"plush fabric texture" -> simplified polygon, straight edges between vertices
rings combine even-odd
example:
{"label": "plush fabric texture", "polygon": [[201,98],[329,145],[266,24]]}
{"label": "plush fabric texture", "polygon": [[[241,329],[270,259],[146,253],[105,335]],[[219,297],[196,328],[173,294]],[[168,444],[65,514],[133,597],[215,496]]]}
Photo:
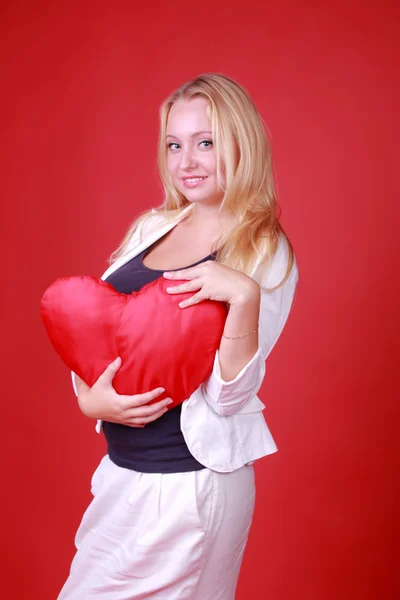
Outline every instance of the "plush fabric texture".
{"label": "plush fabric texture", "polygon": [[166,293],[166,288],[183,282],[166,280],[162,277],[146,285],[140,291],[127,295],[118,292],[109,284],[93,276],[74,276],[57,279],[45,292],[40,303],[41,315],[52,345],[65,364],[91,387],[109,364],[120,355],[123,364],[112,381],[117,393],[130,395],[148,392],[158,387],[164,387],[166,392],[154,401],[170,396],[174,402],[169,408],[181,403],[190,396],[211,373],[216,351],[219,346],[228,310],[223,303],[208,300],[183,309],[178,306],[179,302],[192,296],[195,292],[173,295]]}

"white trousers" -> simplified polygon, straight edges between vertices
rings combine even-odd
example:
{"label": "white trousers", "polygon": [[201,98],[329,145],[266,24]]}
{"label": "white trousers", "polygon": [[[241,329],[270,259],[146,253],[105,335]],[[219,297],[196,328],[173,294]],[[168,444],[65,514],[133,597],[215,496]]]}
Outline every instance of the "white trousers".
{"label": "white trousers", "polygon": [[243,467],[231,473],[221,473],[206,469],[192,472],[171,474],[144,474],[116,466],[106,454],[101,461],[92,478],[92,493],[94,498],[85,512],[75,537],[76,553],[71,565],[70,574],[58,596],[58,600],[122,600],[143,599],[166,600],[233,600],[241,564],[252,520],[255,497],[254,469],[252,465]]}

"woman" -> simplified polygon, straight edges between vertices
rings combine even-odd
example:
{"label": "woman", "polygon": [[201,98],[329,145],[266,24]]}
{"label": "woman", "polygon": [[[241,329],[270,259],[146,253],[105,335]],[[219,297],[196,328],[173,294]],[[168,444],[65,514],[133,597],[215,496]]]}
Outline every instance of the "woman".
{"label": "woman", "polygon": [[[104,432],[109,448],[92,477],[92,492],[94,497],[81,522],[75,541],[77,549],[69,575],[58,600],[155,598],[161,600],[232,600],[253,515],[255,492],[253,461],[277,450],[262,414],[264,406],[257,396],[265,374],[265,361],[282,331],[290,310],[298,278],[293,250],[278,220],[270,149],[261,118],[247,92],[233,80],[220,74],[206,73],[181,86],[162,104],[159,149],[159,167],[165,190],[164,205],[145,214],[133,224],[103,277],[121,293],[129,293],[162,276],[171,281],[169,294],[191,291],[191,296],[179,305],[182,310],[208,299],[225,302],[229,310],[212,373],[184,403],[168,411],[168,399],[148,404],[164,391],[159,389],[135,396],[118,396],[111,383],[122,362],[118,357],[91,388],[73,374],[73,381],[81,410],[87,416],[98,419],[97,432]],[[184,284],[174,285],[174,279],[185,280]]]}

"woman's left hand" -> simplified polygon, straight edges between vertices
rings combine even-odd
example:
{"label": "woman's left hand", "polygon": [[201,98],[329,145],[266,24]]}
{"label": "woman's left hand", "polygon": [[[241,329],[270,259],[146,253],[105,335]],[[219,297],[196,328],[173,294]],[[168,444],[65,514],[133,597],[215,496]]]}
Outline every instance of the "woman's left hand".
{"label": "woman's left hand", "polygon": [[187,283],[173,286],[167,288],[167,292],[171,294],[175,294],[193,291],[195,294],[186,300],[179,303],[180,308],[184,308],[199,303],[206,299],[225,302],[230,305],[241,304],[245,304],[250,301],[256,299],[260,293],[259,285],[251,278],[239,271],[211,260],[200,264],[200,265],[177,271],[163,273],[164,278],[171,280],[188,280]]}

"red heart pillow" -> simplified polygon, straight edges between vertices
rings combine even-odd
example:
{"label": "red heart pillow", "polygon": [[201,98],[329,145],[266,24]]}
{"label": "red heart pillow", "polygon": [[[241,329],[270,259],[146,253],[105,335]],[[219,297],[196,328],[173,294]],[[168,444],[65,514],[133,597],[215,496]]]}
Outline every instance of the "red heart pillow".
{"label": "red heart pillow", "polygon": [[162,277],[146,285],[139,291],[128,295],[117,292],[110,284],[91,276],[73,276],[56,280],[44,293],[40,305],[41,315],[51,342],[65,364],[91,387],[108,365],[119,355],[123,362],[112,383],[117,393],[130,395],[148,392],[158,387],[164,387],[167,392],[155,400],[170,396],[174,402],[169,408],[182,403],[211,374],[216,350],[219,346],[227,314],[224,303],[206,300],[196,305],[181,309],[177,304],[195,292],[171,295],[165,291],[167,286],[176,285],[182,282],[166,280]]}

